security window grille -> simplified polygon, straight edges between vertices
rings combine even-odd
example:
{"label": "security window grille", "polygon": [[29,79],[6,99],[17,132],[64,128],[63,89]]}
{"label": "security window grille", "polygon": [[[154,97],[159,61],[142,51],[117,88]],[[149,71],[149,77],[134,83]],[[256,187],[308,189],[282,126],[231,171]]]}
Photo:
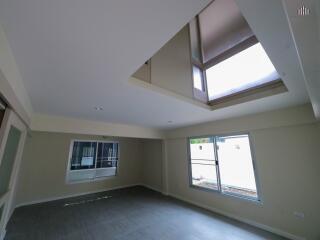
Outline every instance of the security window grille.
{"label": "security window grille", "polygon": [[95,158],[97,146],[97,142],[74,142],[72,156],[71,161],[71,165],[70,170],[91,169],[95,167]]}
{"label": "security window grille", "polygon": [[75,182],[80,181],[93,180],[104,177],[115,176],[117,172],[118,163],[119,159],[119,142],[108,142],[86,141],[80,141],[74,140],[71,144],[71,151],[69,165],[67,172],[67,182]]}
{"label": "security window grille", "polygon": [[118,157],[117,155],[118,151],[118,144],[110,143],[100,143],[102,142],[98,143],[97,166],[96,164],[97,169],[98,168],[104,168],[117,167]]}

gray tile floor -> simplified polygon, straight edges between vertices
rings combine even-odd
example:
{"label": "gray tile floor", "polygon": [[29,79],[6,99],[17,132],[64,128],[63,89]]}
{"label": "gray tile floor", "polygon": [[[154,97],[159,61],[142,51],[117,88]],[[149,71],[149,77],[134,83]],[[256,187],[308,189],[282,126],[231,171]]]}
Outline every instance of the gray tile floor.
{"label": "gray tile floor", "polygon": [[[7,226],[7,234],[5,240],[101,240],[215,240],[276,240],[285,239],[273,234],[207,211],[165,196],[142,187],[129,188],[90,195],[17,208]],[[101,198],[108,195],[110,198]],[[64,204],[72,204],[67,206]]]}

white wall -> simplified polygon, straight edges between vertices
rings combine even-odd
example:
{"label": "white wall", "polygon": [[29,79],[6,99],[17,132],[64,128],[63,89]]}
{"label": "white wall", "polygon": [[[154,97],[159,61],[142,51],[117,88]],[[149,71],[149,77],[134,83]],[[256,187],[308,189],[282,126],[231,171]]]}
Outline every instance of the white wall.
{"label": "white wall", "polygon": [[[319,143],[320,139],[320,124],[315,122],[310,106],[299,107],[239,118],[202,124],[175,130],[169,133],[170,138],[166,140],[168,178],[167,178],[169,194],[227,214],[247,221],[265,225],[288,236],[300,236],[311,240],[319,239],[320,233],[318,226],[320,219],[320,193],[317,189],[320,181],[320,163],[319,159],[320,153]],[[252,138],[257,168],[257,172],[261,190],[262,205],[232,197],[227,197],[217,193],[204,191],[189,187],[187,141],[187,136],[197,136],[201,135],[242,132],[240,131],[248,131]],[[305,213],[305,219],[300,219],[293,215],[295,211]]]}
{"label": "white wall", "polygon": [[25,122],[25,123],[29,124],[32,113],[33,112],[30,100],[25,88],[19,71],[17,65],[15,61],[4,31],[0,24],[0,89],[2,95],[4,96],[11,106]]}

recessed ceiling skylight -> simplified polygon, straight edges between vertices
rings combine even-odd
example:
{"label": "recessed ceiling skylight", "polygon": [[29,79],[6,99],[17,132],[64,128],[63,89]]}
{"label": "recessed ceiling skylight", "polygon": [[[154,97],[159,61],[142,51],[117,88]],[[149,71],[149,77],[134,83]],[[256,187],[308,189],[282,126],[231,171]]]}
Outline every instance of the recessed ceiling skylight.
{"label": "recessed ceiling skylight", "polygon": [[205,72],[206,74],[208,91],[209,101],[224,97],[248,89],[279,79],[279,75],[273,65],[260,43],[258,43],[225,60],[209,68]]}

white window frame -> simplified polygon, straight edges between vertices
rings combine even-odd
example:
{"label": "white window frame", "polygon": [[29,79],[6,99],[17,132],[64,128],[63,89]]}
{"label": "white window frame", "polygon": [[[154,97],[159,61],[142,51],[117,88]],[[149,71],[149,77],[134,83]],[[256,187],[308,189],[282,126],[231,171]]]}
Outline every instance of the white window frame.
{"label": "white window frame", "polygon": [[[110,141],[92,140],[76,139],[72,139],[70,143],[67,167],[65,182],[68,184],[72,184],[88,182],[99,181],[111,178],[113,178],[117,177],[119,173],[120,153],[120,142],[118,141]],[[78,180],[74,180],[70,179],[70,175],[75,172],[93,172],[97,173],[97,170],[110,169],[110,167],[108,168],[96,168],[97,164],[98,146],[99,143],[113,143],[118,144],[117,161],[117,166],[115,170],[115,174],[114,175],[106,176],[102,176],[100,177],[95,175],[93,178],[89,178]],[[79,169],[71,170],[71,162],[73,151],[74,143],[76,142],[88,142],[97,143],[97,146],[95,158],[95,167],[91,169]]]}
{"label": "white window frame", "polygon": [[[225,96],[210,100],[208,86],[206,71],[211,67],[240,53],[258,43],[262,43],[254,36],[252,36],[206,62],[203,59],[204,52],[200,33],[201,29],[199,23],[199,14],[188,24],[189,38],[189,47],[191,66],[191,75],[193,90],[193,95],[194,99],[198,100],[216,109],[221,108],[270,96],[282,93],[289,91],[288,90],[280,76],[271,81],[240,90],[230,94],[225,95]],[[191,29],[193,24],[195,24],[197,39],[197,46],[200,59],[195,58],[193,55],[193,46],[191,42],[191,35],[195,34]],[[201,90],[195,88],[194,75],[193,67],[198,68],[201,72],[203,89]],[[279,74],[275,66],[274,67],[279,76]],[[272,62],[270,58],[268,59]]]}
{"label": "white window frame", "polygon": [[[256,203],[261,204],[263,203],[259,179],[257,171],[256,163],[252,140],[250,132],[238,132],[236,133],[223,134],[215,135],[206,135],[189,137],[187,138],[188,158],[188,169],[189,183],[189,187],[209,192],[217,193],[223,196],[236,197],[234,198],[245,200]],[[252,163],[255,181],[256,184],[257,198],[254,198],[235,193],[223,192],[221,189],[219,162],[217,151],[216,138],[223,137],[234,136],[238,135],[247,135],[248,137],[250,147]],[[214,143],[214,149],[216,160],[219,164],[216,164],[217,180],[218,189],[212,189],[200,186],[194,185],[192,179],[192,162],[191,155],[190,140],[198,138],[213,138],[214,140],[213,145]]]}
{"label": "white window frame", "polygon": [[25,142],[27,135],[27,128],[25,124],[17,114],[11,109],[7,107],[5,111],[1,125],[0,132],[0,165],[2,160],[8,138],[11,127],[15,127],[17,129],[21,132],[20,138],[16,154],[9,183],[9,187],[7,192],[4,195],[0,196],[0,208],[3,207],[2,218],[0,221],[0,239],[5,233],[5,229],[6,225],[12,214],[14,209],[13,202],[14,197],[16,193],[16,187],[18,179],[18,176],[22,159],[23,150]]}

